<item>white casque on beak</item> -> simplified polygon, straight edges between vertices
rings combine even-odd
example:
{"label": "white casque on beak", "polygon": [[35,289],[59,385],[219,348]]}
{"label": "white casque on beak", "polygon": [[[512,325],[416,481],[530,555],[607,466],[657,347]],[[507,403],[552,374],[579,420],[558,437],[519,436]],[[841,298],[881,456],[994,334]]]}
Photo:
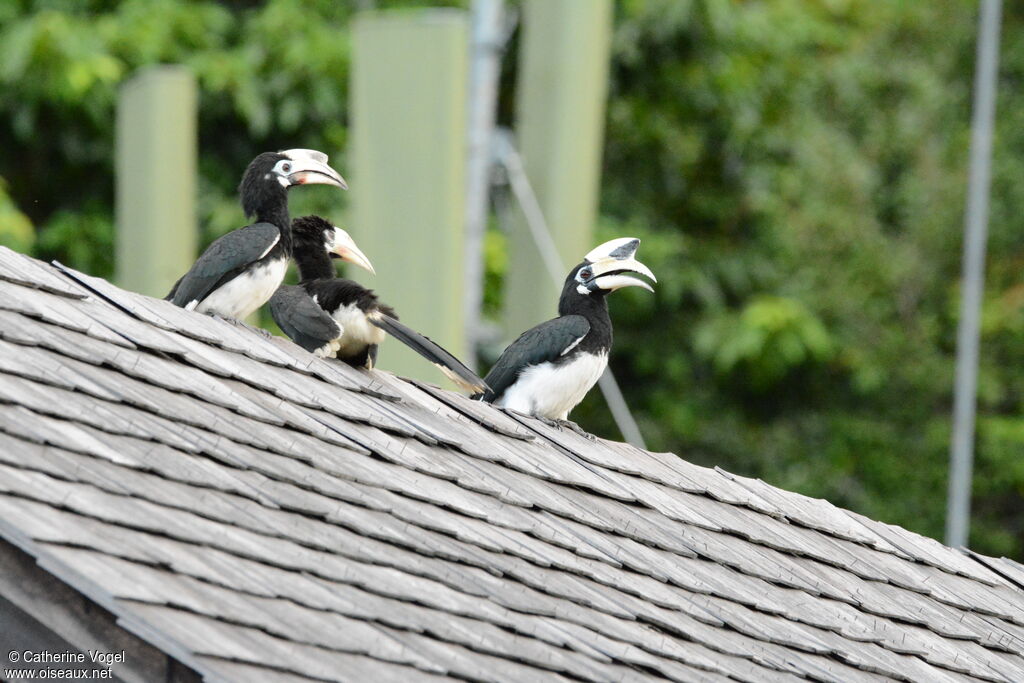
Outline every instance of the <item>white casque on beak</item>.
{"label": "white casque on beak", "polygon": [[375,275],[375,270],[369,260],[358,247],[349,234],[344,230],[335,226],[333,234],[330,241],[326,246],[328,252],[335,254],[342,260],[352,263],[365,269]]}
{"label": "white casque on beak", "polygon": [[618,258],[622,259],[631,257],[635,254],[640,243],[640,239],[629,237],[621,237],[605,242],[591,250],[583,259],[587,261],[592,262],[608,258]]}
{"label": "white casque on beak", "polygon": [[657,282],[657,278],[648,267],[633,257],[640,243],[639,239],[628,237],[611,240],[596,247],[587,254],[585,260],[590,262],[593,275],[589,280],[603,290],[612,291],[629,286],[638,286],[653,292],[653,288],[646,282],[640,279],[621,274],[623,270],[638,273]]}

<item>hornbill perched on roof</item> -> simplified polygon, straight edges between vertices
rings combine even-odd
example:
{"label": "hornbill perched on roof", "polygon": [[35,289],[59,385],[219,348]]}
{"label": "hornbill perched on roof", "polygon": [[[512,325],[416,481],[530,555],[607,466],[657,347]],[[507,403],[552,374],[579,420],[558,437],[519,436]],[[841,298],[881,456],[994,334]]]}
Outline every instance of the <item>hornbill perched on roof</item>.
{"label": "hornbill perched on roof", "polygon": [[166,298],[181,307],[230,319],[239,319],[248,316],[268,300],[283,280],[291,252],[290,219],[286,192],[293,186],[307,184],[328,184],[347,189],[344,179],[327,164],[327,155],[314,150],[292,149],[279,152],[268,152],[258,155],[247,167],[239,187],[240,200],[246,216],[254,216],[257,222],[228,233],[214,241],[174,286]]}
{"label": "hornbill perched on roof", "polygon": [[299,270],[300,284],[281,286],[270,299],[270,310],[275,323],[298,345],[322,357],[335,357],[356,367],[371,369],[376,362],[378,347],[388,333],[438,367],[453,381],[467,391],[476,392],[486,389],[486,384],[465,365],[442,347],[399,322],[393,309],[379,301],[374,292],[351,280],[337,278],[331,258],[338,257],[352,262],[373,272],[372,266],[346,232],[318,216],[305,216],[292,221],[293,254]]}
{"label": "hornbill perched on roof", "polygon": [[612,342],[612,327],[606,298],[607,294],[622,287],[638,286],[654,292],[646,282],[621,273],[637,272],[657,281],[652,272],[643,264],[633,259],[640,240],[632,238],[618,238],[596,247],[567,275],[558,306],[559,316],[527,330],[508,346],[484,379],[491,389],[473,397],[516,411],[550,420],[566,420],[569,413],[595,384],[606,367]]}

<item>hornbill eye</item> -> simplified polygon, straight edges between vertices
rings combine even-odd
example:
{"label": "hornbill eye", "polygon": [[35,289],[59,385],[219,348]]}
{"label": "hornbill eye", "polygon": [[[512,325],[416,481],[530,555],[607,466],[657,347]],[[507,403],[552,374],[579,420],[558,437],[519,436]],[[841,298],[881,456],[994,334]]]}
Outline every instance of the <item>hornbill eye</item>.
{"label": "hornbill eye", "polygon": [[581,278],[585,279],[583,280],[589,279],[592,275],[592,271],[588,269],[583,269],[585,270],[581,270],[579,274]]}
{"label": "hornbill eye", "polygon": [[284,173],[289,173],[291,170],[291,164],[287,162],[285,162],[282,166],[281,168]]}

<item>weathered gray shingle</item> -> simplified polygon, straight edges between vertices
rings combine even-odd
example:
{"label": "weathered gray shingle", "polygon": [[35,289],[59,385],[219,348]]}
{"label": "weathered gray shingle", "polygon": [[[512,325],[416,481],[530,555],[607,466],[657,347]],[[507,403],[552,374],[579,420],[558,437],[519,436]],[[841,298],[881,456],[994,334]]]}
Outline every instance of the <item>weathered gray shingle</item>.
{"label": "weathered gray shingle", "polygon": [[541,424],[424,384],[317,359],[293,345],[118,289],[107,282],[0,249],[0,537],[28,553],[49,573],[113,613],[122,627],[210,679],[249,681],[410,680],[449,675],[472,680],[878,681],[1024,680],[1024,569],[1017,563],[954,550],[920,536],[754,480]]}

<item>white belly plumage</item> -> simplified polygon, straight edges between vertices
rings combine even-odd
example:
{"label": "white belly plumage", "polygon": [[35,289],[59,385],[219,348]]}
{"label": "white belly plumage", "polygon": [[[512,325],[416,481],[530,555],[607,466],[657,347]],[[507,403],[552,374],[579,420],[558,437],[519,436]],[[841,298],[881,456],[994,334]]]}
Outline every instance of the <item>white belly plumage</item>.
{"label": "white belly plumage", "polygon": [[495,403],[500,406],[521,412],[551,419],[567,419],[569,413],[584,397],[597,381],[607,365],[607,354],[580,353],[573,359],[558,365],[546,362],[530,367],[522,372],[514,383]]}
{"label": "white belly plumage", "polygon": [[343,357],[354,355],[369,345],[378,345],[382,343],[387,334],[383,330],[369,322],[367,316],[354,304],[337,308],[332,315],[334,319],[342,329],[342,336],[336,353]]}
{"label": "white belly plumage", "polygon": [[269,300],[283,280],[287,267],[287,260],[282,258],[270,261],[241,274],[215,290],[198,304],[191,303],[186,307],[204,313],[239,319],[247,317]]}

